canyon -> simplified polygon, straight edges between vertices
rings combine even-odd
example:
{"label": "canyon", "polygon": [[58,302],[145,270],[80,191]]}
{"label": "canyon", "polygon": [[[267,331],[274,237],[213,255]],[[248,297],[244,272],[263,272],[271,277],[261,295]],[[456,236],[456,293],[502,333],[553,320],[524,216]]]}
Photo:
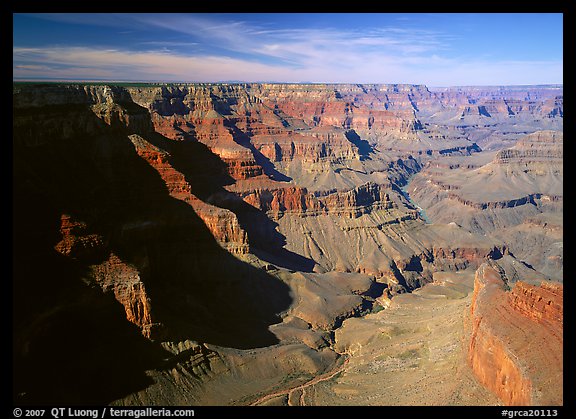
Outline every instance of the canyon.
{"label": "canyon", "polygon": [[423,85],[315,84],[135,84],[13,83],[13,400],[19,404],[216,405],[563,405],[563,86],[530,86],[429,88]]}

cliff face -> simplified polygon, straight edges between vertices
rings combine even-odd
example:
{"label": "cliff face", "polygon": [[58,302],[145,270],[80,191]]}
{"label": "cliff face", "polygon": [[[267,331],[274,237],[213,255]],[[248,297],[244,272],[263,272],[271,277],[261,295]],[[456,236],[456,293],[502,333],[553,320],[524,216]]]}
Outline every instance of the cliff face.
{"label": "cliff face", "polygon": [[552,168],[557,172],[562,170],[563,154],[563,133],[556,131],[538,131],[538,132],[522,137],[512,148],[502,150],[495,155],[494,163],[506,165],[522,165],[524,169],[528,168],[531,171],[537,174],[545,174],[546,168]]}
{"label": "cliff face", "polygon": [[[26,147],[47,146],[53,138],[68,140],[79,135],[98,136],[104,127],[131,135],[130,140],[138,155],[159,174],[171,196],[190,205],[222,246],[236,253],[248,253],[250,242],[265,242],[275,228],[271,223],[262,228],[250,228],[248,219],[254,219],[253,209],[275,220],[285,216],[343,216],[353,220],[365,215],[380,212],[370,227],[381,229],[383,225],[417,219],[416,211],[408,206],[394,188],[431,157],[477,151],[474,144],[453,142],[461,134],[452,128],[442,133],[423,128],[418,115],[452,106],[456,103],[504,100],[530,101],[551,100],[550,90],[543,89],[531,92],[470,90],[439,92],[431,92],[424,86],[398,85],[295,85],[251,84],[247,85],[177,85],[156,87],[72,86],[46,86],[15,91],[15,138],[19,145]],[[559,201],[558,195],[528,194],[521,198],[479,204],[453,193],[458,203],[480,209],[516,207],[539,200]],[[212,154],[202,153],[214,167],[201,173],[197,168],[200,143],[205,145]],[[460,187],[431,178],[432,182],[453,191]],[[340,227],[347,231],[357,229],[352,224]],[[509,160],[507,152],[501,152],[500,160]],[[102,167],[110,174],[114,170],[107,164]],[[555,104],[562,102],[555,90]]]}
{"label": "cliff face", "polygon": [[152,330],[154,326],[153,322],[150,297],[147,294],[145,286],[140,277],[140,273],[136,267],[124,262],[112,252],[105,261],[97,265],[91,267],[91,273],[104,292],[112,292],[115,298],[124,308],[126,315],[126,319],[137,326],[145,337],[150,338],[155,337]]}
{"label": "cliff face", "polygon": [[532,117],[536,115],[541,118],[554,118],[563,116],[563,106],[562,89],[557,87],[544,87],[527,89],[520,87],[469,87],[438,89],[434,92],[445,110],[451,109],[456,110],[459,118],[463,120],[469,119],[471,121],[477,118],[489,118],[496,119]]}
{"label": "cliff face", "polygon": [[[223,158],[242,159],[247,167],[252,160],[246,148],[261,154],[271,161],[301,159],[314,162],[324,158],[359,158],[358,150],[344,135],[345,130],[357,130],[367,135],[373,131],[379,134],[391,133],[408,134],[420,127],[409,98],[410,90],[399,90],[397,86],[381,86],[368,94],[364,88],[347,85],[259,85],[226,85],[184,86],[150,89],[127,89],[127,93],[135,102],[149,110],[156,130],[169,138],[177,139],[194,138],[208,145],[211,150]],[[258,176],[259,172],[251,172],[248,176]]]}
{"label": "cliff face", "polygon": [[520,282],[517,282],[509,295],[509,303],[512,308],[531,320],[545,324],[549,323],[556,328],[562,328],[563,320],[563,286],[556,283],[548,283],[544,282],[538,287]]}
{"label": "cliff face", "polygon": [[344,216],[350,218],[358,218],[361,214],[370,212],[379,209],[389,209],[395,206],[389,195],[382,186],[370,182],[345,192],[335,192],[328,195],[318,197],[311,193],[306,188],[294,187],[287,187],[276,189],[256,189],[242,194],[244,201],[257,208],[268,213],[270,217],[277,219],[288,213],[301,216],[312,216],[325,215]]}
{"label": "cliff face", "polygon": [[172,156],[167,152],[153,145],[137,134],[133,134],[128,137],[133,144],[137,154],[152,167],[156,170],[166,185],[169,193],[173,198],[183,201],[190,205],[202,220],[217,241],[228,250],[234,253],[248,253],[248,243],[246,233],[241,227],[235,214],[228,210],[205,203],[192,193],[192,187],[188,182],[185,175],[174,168],[170,161]]}
{"label": "cliff face", "polygon": [[518,281],[511,292],[505,291],[505,284],[498,272],[485,263],[476,272],[471,308],[468,347],[468,362],[481,383],[496,395],[507,405],[562,405],[562,340],[562,285],[543,283],[539,288]]}

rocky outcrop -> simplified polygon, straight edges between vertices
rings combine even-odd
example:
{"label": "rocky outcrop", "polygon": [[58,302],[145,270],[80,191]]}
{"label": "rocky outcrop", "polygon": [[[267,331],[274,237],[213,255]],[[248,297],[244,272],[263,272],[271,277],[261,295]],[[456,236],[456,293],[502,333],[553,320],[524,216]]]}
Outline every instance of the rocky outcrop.
{"label": "rocky outcrop", "polygon": [[87,223],[74,219],[70,214],[62,214],[60,218],[61,223],[60,227],[61,239],[54,247],[56,251],[68,257],[84,259],[88,259],[92,258],[104,248],[105,244],[102,236],[98,234],[92,234],[87,231]]}
{"label": "rocky outcrop", "polygon": [[320,199],[326,209],[327,213],[338,215],[346,215],[352,218],[356,218],[364,213],[379,209],[391,209],[396,205],[391,201],[390,194],[382,186],[372,183],[367,183],[357,187],[350,191],[332,194]]}
{"label": "rocky outcrop", "polygon": [[290,133],[285,132],[280,135],[254,135],[251,140],[258,151],[272,162],[290,162],[295,160],[299,160],[305,162],[316,163],[320,161],[342,159],[359,159],[360,155],[358,149],[345,137],[345,130],[337,128],[324,126],[319,126],[306,131],[302,131]]}
{"label": "rocky outcrop", "polygon": [[517,281],[508,296],[511,307],[519,312],[524,316],[534,321],[542,323],[552,323],[552,327],[561,328],[563,323],[563,286],[557,283],[542,282],[540,287],[532,286],[521,281]]}
{"label": "rocky outcrop", "polygon": [[305,188],[300,187],[274,184],[245,191],[237,192],[245,202],[254,207],[267,213],[271,218],[276,219],[280,218],[285,214],[297,215],[302,217],[323,215],[342,216],[350,218],[357,218],[363,214],[380,209],[390,209],[398,206],[390,199],[390,193],[381,185],[369,182],[347,191],[331,191],[325,195],[311,193]]}
{"label": "rocky outcrop", "polygon": [[483,264],[476,272],[472,301],[470,309],[469,336],[466,340],[468,362],[480,382],[496,395],[507,405],[562,405],[563,400],[562,391],[562,286],[545,284],[540,287],[533,287],[518,281],[511,292],[506,292],[506,285],[497,271],[487,264]]}
{"label": "rocky outcrop", "polygon": [[411,291],[420,288],[426,284],[433,281],[433,273],[440,271],[456,272],[470,268],[476,268],[485,262],[493,258],[498,258],[507,253],[506,247],[486,247],[446,246],[433,245],[425,252],[414,255],[409,258],[395,259],[389,270],[375,274],[383,280],[387,279],[390,286],[387,291],[390,296],[397,292]]}
{"label": "rocky outcrop", "polygon": [[104,292],[112,292],[117,300],[125,309],[127,320],[139,327],[145,337],[150,338],[155,338],[153,331],[154,326],[152,314],[152,308],[150,299],[146,292],[145,286],[141,279],[140,274],[137,268],[124,262],[115,254],[111,253],[107,260],[97,265],[91,266],[91,273],[97,284],[101,287]]}
{"label": "rocky outcrop", "polygon": [[[145,337],[152,338],[152,334],[154,325],[152,319],[150,299],[146,292],[144,284],[141,280],[138,269],[122,261],[117,255],[110,253],[104,262],[90,266],[90,275],[105,293],[111,292],[119,303],[124,307],[127,320],[137,326]],[[101,235],[97,234],[89,234],[87,223],[76,220],[68,214],[62,214],[60,232],[62,236],[62,240],[55,245],[55,249],[64,256],[89,262],[97,260],[108,251],[108,247]]]}
{"label": "rocky outcrop", "polygon": [[270,216],[276,219],[280,217],[285,213],[290,213],[302,215],[310,212],[314,214],[319,212],[323,207],[319,200],[309,193],[306,188],[302,188],[294,186],[277,188],[266,188],[253,190],[242,193],[243,200],[252,206],[270,214]]}

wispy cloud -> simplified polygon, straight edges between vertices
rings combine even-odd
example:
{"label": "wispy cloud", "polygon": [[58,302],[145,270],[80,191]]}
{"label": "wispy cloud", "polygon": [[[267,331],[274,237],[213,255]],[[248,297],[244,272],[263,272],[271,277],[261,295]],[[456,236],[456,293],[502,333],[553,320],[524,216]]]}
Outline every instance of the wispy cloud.
{"label": "wispy cloud", "polygon": [[278,28],[262,23],[249,23],[245,20],[201,15],[165,15],[140,14],[132,15],[93,16],[89,15],[50,15],[45,18],[63,21],[115,27],[130,31],[138,31],[145,27],[148,38],[108,48],[94,45],[72,46],[57,45],[31,48],[13,47],[14,78],[36,77],[129,79],[179,81],[220,81],[225,80],[311,82],[410,83],[424,83],[432,85],[460,84],[522,84],[556,82],[562,78],[562,61],[507,61],[459,55],[452,49],[453,33],[396,26],[340,29],[328,27],[322,28]]}
{"label": "wispy cloud", "polygon": [[[548,83],[550,74],[562,74],[562,62],[532,61],[517,61],[495,62],[476,61],[466,62],[432,57],[430,62],[423,58],[375,56],[369,63],[356,61],[358,57],[343,61],[335,68],[330,61],[321,61],[297,68],[219,56],[185,56],[163,51],[138,52],[104,49],[59,47],[55,48],[14,48],[14,60],[21,63],[14,66],[14,77],[19,78],[29,77],[78,78],[94,79],[100,77],[119,80],[214,81],[230,80],[263,81],[284,81],[343,82],[424,83],[435,86],[446,85],[445,80],[450,80],[452,85],[470,84],[470,80],[475,80],[475,84],[515,84]],[[523,74],[530,74],[531,79],[524,78]]]}
{"label": "wispy cloud", "polygon": [[275,29],[252,25],[240,20],[218,21],[207,17],[194,15],[170,15],[166,16],[146,15],[137,15],[135,19],[150,26],[189,35],[201,39],[203,43],[238,54],[260,56],[284,60],[288,63],[308,64],[308,60],[318,60],[331,58],[336,54],[355,52],[359,54],[370,52],[378,54],[396,54],[405,55],[449,48],[450,36],[437,32],[417,29],[413,30],[398,27],[368,28],[361,31],[352,29],[318,28]]}
{"label": "wispy cloud", "polygon": [[[52,72],[47,74],[44,70],[50,66],[58,71],[54,72],[55,77],[86,78],[92,78],[91,73],[111,79],[125,80],[130,79],[182,81],[188,80],[197,81],[224,80],[229,79],[234,75],[241,79],[249,80],[255,78],[262,80],[268,79],[270,75],[282,73],[283,69],[259,63],[216,56],[209,56],[189,57],[161,51],[151,52],[139,52],[77,47],[70,48],[64,47],[54,48],[14,48],[14,60],[28,64],[19,64],[14,66],[14,76],[18,78],[35,76],[40,77],[53,76]],[[34,62],[43,62],[43,68],[39,65]],[[33,72],[35,66],[37,71]]]}
{"label": "wispy cloud", "polygon": [[30,64],[26,65],[22,64],[24,65],[15,65],[14,68],[18,70],[25,70],[36,71],[40,70],[41,71],[50,70],[53,68],[46,65],[38,65]]}
{"label": "wispy cloud", "polygon": [[138,44],[144,45],[159,46],[174,46],[183,47],[197,46],[200,44],[197,42],[191,42],[171,41],[167,41],[161,40],[163,41],[143,41]]}

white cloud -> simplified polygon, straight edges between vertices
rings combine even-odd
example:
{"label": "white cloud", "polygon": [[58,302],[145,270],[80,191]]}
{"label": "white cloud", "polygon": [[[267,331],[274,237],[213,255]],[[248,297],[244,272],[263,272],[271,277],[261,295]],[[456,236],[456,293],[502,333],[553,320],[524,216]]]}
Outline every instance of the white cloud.
{"label": "white cloud", "polygon": [[[562,83],[562,61],[498,61],[487,58],[454,57],[450,45],[451,38],[445,34],[426,30],[414,30],[400,27],[368,28],[363,31],[347,29],[277,29],[253,25],[237,20],[223,21],[200,15],[151,15],[128,15],[121,19],[117,16],[104,22],[109,25],[124,21],[128,28],[143,27],[156,28],[190,36],[190,41],[175,41],[151,40],[140,42],[137,46],[148,45],[161,50],[137,51],[132,48],[70,47],[23,48],[15,46],[13,52],[15,78],[33,77],[92,78],[104,77],[117,80],[214,81],[235,80],[254,81],[384,83],[409,83],[434,85],[513,84]],[[168,50],[170,46],[181,47],[178,53]],[[93,24],[95,16],[85,17]],[[187,54],[183,53],[185,47],[191,47]]]}
{"label": "white cloud", "polygon": [[[173,54],[168,52],[138,52],[76,47],[69,48],[63,47],[55,48],[14,48],[13,54],[15,62],[23,62],[14,66],[14,78],[35,76],[40,77],[53,76],[52,72],[48,74],[44,71],[48,65],[58,69],[53,73],[60,77],[78,78],[79,69],[84,78],[91,78],[91,74],[101,75],[105,73],[109,77],[119,80],[128,80],[136,78],[143,80],[167,80],[171,81],[182,80],[202,81],[221,80],[236,78],[251,80],[255,78],[263,80],[276,73],[281,73],[284,69],[264,64],[216,56],[209,56],[191,57]],[[44,68],[37,68],[36,74],[32,74],[36,64],[25,64],[39,62],[44,63]]]}
{"label": "white cloud", "polygon": [[324,82],[374,83],[422,83],[434,86],[445,85],[448,79],[450,85],[491,84],[517,84],[562,83],[562,62],[515,61],[501,62],[477,61],[462,61],[437,57],[401,57],[372,54],[367,56],[351,52],[345,56],[333,57],[325,56],[315,61],[312,51],[307,51],[297,68],[221,56],[187,56],[161,51],[139,52],[105,49],[59,47],[55,48],[14,48],[14,78],[33,77],[84,78],[89,79],[104,77],[119,80],[216,81],[228,80],[297,82],[301,81]]}

